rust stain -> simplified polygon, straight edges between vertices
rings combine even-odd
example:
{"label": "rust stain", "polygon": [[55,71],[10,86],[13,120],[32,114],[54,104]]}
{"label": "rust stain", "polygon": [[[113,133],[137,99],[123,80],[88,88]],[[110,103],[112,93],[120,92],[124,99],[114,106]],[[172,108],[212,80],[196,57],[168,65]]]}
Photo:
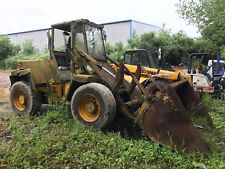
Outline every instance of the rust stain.
{"label": "rust stain", "polygon": [[9,76],[11,71],[0,71],[0,117],[4,116],[4,115],[8,114],[9,110],[8,101],[9,90],[10,84]]}

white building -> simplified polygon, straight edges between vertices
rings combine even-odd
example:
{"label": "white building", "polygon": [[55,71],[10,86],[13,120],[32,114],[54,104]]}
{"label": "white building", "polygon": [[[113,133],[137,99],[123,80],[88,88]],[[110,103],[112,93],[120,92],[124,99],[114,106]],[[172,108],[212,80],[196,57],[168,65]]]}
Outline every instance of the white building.
{"label": "white building", "polygon": [[113,44],[117,43],[118,42],[122,42],[123,44],[127,44],[127,40],[132,37],[134,31],[137,35],[141,35],[145,33],[152,32],[156,32],[160,30],[160,27],[144,23],[138,21],[130,20],[126,20],[124,21],[113,22],[107,23],[103,23],[105,32],[106,30],[107,38],[107,42]]}
{"label": "white building", "polygon": [[[127,40],[132,37],[133,32],[136,32],[137,35],[141,35],[145,33],[152,32],[156,32],[160,30],[160,27],[137,21],[131,20],[126,20],[122,21],[106,23],[101,24],[104,25],[104,30],[106,31],[107,37],[107,43],[114,44],[118,42],[121,42],[126,45],[127,44]],[[40,50],[38,51],[43,51],[47,49],[47,32],[49,28],[44,29],[34,30],[29,31],[14,33],[8,34],[9,37],[12,43],[17,44],[21,44],[27,40],[31,40],[36,49]]]}

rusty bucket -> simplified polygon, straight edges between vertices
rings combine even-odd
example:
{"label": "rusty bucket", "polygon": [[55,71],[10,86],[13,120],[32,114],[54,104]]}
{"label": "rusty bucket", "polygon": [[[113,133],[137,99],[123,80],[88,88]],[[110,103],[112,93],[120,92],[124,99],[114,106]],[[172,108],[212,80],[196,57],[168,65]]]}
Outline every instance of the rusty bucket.
{"label": "rusty bucket", "polygon": [[188,81],[185,80],[169,84],[170,83],[159,80],[146,87],[147,92],[148,90],[150,96],[153,96],[149,102],[149,106],[143,114],[139,121],[140,126],[141,126],[148,136],[151,139],[161,144],[170,146],[177,151],[190,152],[199,152],[205,154],[210,154],[210,148],[206,142],[201,137],[199,133],[199,128],[209,131],[212,127],[212,121],[207,111],[194,91]]}

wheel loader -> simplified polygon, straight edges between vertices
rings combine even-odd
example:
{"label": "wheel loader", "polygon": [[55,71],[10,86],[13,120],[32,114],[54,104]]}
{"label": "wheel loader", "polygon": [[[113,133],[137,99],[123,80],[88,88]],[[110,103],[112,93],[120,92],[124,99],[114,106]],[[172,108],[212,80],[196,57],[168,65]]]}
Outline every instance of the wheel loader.
{"label": "wheel loader", "polygon": [[48,46],[50,54],[49,59],[41,60],[19,61],[17,65],[17,70],[13,71],[10,76],[11,83],[10,94],[10,106],[13,112],[22,115],[26,113],[33,115],[37,114],[40,110],[42,104],[56,104],[63,100],[66,103],[70,104],[72,114],[75,120],[88,127],[99,129],[105,129],[111,125],[118,114],[122,114],[140,126],[149,138],[161,144],[171,146],[175,151],[190,152],[198,152],[209,155],[210,149],[208,145],[199,134],[199,127],[203,130],[210,130],[212,127],[212,121],[207,111],[198,98],[187,80],[180,78],[179,74],[172,72],[155,70],[153,74],[149,73],[139,63],[135,68],[134,74],[126,64],[125,66],[122,62],[116,63],[107,57],[104,44],[105,34],[102,26],[89,21],[85,19],[71,21],[52,25],[48,33]]}

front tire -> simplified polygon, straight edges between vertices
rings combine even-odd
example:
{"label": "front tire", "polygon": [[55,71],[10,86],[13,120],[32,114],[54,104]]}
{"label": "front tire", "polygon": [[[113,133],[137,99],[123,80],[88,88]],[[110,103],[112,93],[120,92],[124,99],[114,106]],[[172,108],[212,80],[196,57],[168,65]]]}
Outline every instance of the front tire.
{"label": "front tire", "polygon": [[19,115],[23,115],[26,113],[33,115],[37,114],[40,111],[41,107],[41,102],[40,95],[32,90],[28,83],[23,81],[18,81],[11,86],[9,100],[10,106],[12,111],[17,114]]}
{"label": "front tire", "polygon": [[90,83],[82,86],[77,89],[74,93],[71,102],[71,111],[74,118],[74,119],[79,121],[86,126],[95,128],[100,129],[101,129],[105,128],[109,126],[113,120],[116,114],[116,102],[114,96],[110,90],[105,86],[101,84],[97,83]]}

